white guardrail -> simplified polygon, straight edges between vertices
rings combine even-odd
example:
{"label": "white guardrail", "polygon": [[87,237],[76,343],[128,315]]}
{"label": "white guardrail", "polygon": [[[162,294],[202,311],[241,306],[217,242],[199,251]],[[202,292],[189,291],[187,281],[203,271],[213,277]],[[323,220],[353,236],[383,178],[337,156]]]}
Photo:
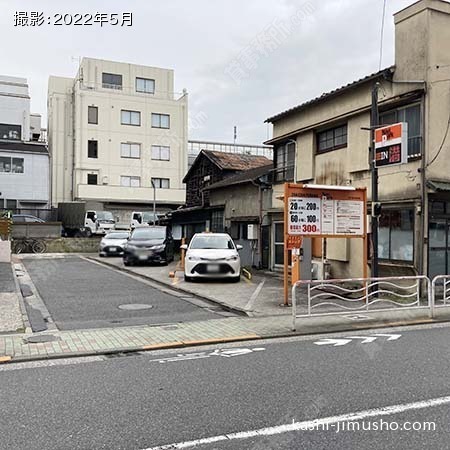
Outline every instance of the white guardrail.
{"label": "white guardrail", "polygon": [[447,306],[450,306],[450,275],[440,275],[433,278],[431,285],[432,310],[432,314],[434,314],[434,309]]}
{"label": "white guardrail", "polygon": [[[292,288],[292,307],[293,329],[296,330],[296,318],[314,316],[337,315],[350,312],[381,312],[396,309],[428,309],[433,312],[434,298],[429,277],[424,276],[404,276],[400,277],[342,279],[297,281]],[[450,305],[450,275],[444,301]],[[306,300],[305,304],[298,306],[297,301],[298,297]],[[300,308],[304,309],[298,314]]]}

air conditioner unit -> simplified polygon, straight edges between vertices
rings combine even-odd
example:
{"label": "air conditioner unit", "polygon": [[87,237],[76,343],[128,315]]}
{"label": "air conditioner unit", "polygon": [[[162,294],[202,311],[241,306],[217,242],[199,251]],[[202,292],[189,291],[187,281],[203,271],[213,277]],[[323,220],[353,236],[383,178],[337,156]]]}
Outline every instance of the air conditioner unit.
{"label": "air conditioner unit", "polygon": [[258,226],[255,224],[248,224],[247,227],[247,239],[250,240],[257,240],[258,238]]}
{"label": "air conditioner unit", "polygon": [[331,279],[331,263],[327,261],[321,262],[323,261],[312,261],[311,271],[312,273],[312,279],[315,280],[326,280]]}

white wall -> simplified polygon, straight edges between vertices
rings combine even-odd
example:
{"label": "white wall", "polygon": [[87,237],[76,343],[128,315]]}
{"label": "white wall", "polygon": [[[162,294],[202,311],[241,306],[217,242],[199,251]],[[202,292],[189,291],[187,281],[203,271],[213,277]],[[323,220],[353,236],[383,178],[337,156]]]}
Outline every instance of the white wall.
{"label": "white wall", "polygon": [[1,199],[27,200],[44,201],[48,202],[49,198],[49,159],[47,154],[35,154],[16,152],[10,152],[2,151],[0,146],[0,156],[7,156],[24,159],[24,174],[6,173],[0,172],[0,185]]}
{"label": "white wall", "polygon": [[22,134],[21,138],[24,142],[30,140],[30,100],[27,83],[26,79],[13,77],[0,76],[0,123],[19,125],[22,127]]}

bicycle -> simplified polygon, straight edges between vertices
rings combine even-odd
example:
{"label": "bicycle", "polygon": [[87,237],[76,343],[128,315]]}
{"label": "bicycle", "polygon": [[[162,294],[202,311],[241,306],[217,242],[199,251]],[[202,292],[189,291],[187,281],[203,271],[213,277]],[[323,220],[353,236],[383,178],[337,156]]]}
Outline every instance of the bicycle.
{"label": "bicycle", "polygon": [[28,250],[31,250],[32,253],[39,254],[44,253],[47,249],[46,245],[44,241],[33,238],[23,238],[19,239],[13,240],[12,247],[13,253],[19,254],[24,253]]}

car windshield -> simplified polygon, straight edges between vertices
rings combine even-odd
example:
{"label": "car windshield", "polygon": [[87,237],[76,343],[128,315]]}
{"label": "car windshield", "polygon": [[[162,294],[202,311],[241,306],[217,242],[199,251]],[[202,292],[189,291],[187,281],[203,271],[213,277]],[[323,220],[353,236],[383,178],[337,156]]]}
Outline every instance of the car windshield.
{"label": "car windshield", "polygon": [[190,245],[190,249],[235,249],[234,245],[232,241],[229,237],[225,236],[210,236],[204,235],[206,236],[198,236],[193,239]]}
{"label": "car windshield", "polygon": [[105,238],[108,239],[126,239],[129,237],[129,233],[125,232],[121,233],[117,232],[118,233],[111,233],[106,235]]}
{"label": "car windshield", "polygon": [[152,212],[144,212],[143,215],[143,223],[147,223],[151,222],[156,221],[158,220],[158,216],[155,212],[155,216]]}
{"label": "car windshield", "polygon": [[113,215],[111,212],[105,211],[101,211],[97,212],[97,219],[100,220],[105,220],[112,221],[114,220]]}
{"label": "car windshield", "polygon": [[165,228],[159,228],[147,227],[145,228],[138,228],[134,230],[132,234],[131,239],[137,239],[141,240],[148,239],[164,239],[166,236],[166,232]]}

